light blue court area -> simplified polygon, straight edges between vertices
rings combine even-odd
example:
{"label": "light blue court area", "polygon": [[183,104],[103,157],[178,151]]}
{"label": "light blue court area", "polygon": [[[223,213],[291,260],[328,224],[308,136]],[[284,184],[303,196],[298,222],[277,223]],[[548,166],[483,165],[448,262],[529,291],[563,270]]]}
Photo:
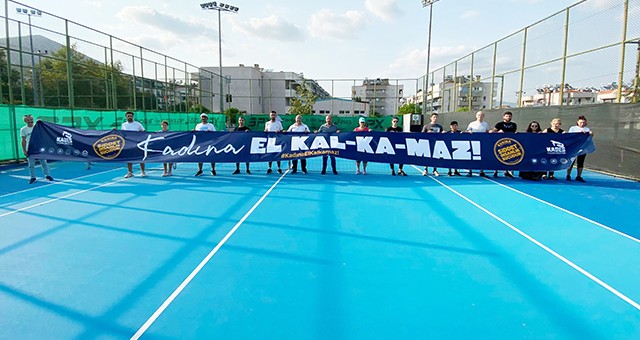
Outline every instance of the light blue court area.
{"label": "light blue court area", "polygon": [[338,160],[339,175],[320,175],[318,159],[312,159],[307,174],[292,174],[283,161],[283,174],[266,174],[266,164],[252,164],[252,174],[231,175],[236,165],[218,163],[214,177],[205,163],[203,176],[195,177],[196,164],[179,164],[171,177],[161,177],[161,164],[148,164],[147,177],[124,178],[124,166],[96,164],[88,171],[82,163],[51,163],[54,182],[39,181],[29,186],[25,167],[0,167],[0,339],[395,339],[472,338],[501,339],[526,338],[586,339],[597,338],[640,339],[640,213],[640,183],[585,172],[586,183],[559,181],[528,182],[520,179],[471,177],[421,176],[422,168],[405,166],[408,177],[391,176],[388,164],[369,164],[367,176],[356,175],[354,161]]}

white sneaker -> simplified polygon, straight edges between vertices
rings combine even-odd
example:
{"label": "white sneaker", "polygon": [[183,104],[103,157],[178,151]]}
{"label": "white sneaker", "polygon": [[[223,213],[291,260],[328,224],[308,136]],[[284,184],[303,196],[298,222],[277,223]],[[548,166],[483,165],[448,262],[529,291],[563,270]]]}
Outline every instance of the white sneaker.
{"label": "white sneaker", "polygon": [[169,174],[165,172],[164,171],[162,175],[160,176],[165,177],[169,176]]}
{"label": "white sneaker", "polygon": [[146,173],[145,172],[141,172],[140,176],[142,177],[146,177]]}
{"label": "white sneaker", "polygon": [[436,170],[434,170],[433,173],[434,176],[438,177],[439,176],[439,172]]}
{"label": "white sneaker", "polygon": [[123,177],[125,178],[129,178],[134,177],[134,174],[130,172],[128,173]]}
{"label": "white sneaker", "polygon": [[359,169],[357,170],[356,170],[355,174],[358,175],[362,174],[361,173]]}

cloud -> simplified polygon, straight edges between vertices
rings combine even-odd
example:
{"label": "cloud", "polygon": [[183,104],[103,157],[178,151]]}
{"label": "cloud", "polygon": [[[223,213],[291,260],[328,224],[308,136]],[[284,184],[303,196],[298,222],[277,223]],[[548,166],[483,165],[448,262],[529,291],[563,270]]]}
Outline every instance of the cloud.
{"label": "cloud", "polygon": [[332,11],[328,9],[323,9],[312,15],[310,21],[308,28],[312,36],[317,37],[329,38],[345,40],[355,38],[357,32],[363,29],[365,24],[367,23],[366,16],[363,12],[357,11],[348,11],[343,14],[336,14]]}
{"label": "cloud", "polygon": [[478,17],[480,13],[477,11],[472,10],[468,10],[466,11],[460,15],[460,18],[464,19],[468,19]]}
{"label": "cloud", "polygon": [[207,36],[217,35],[217,31],[211,28],[213,25],[212,23],[195,20],[185,20],[176,16],[160,12],[148,6],[127,6],[117,13],[118,18],[130,25],[143,24],[156,29],[162,31],[181,37],[192,36],[196,34]]}
{"label": "cloud", "polygon": [[385,21],[392,21],[402,15],[402,12],[397,5],[397,0],[365,0],[365,5],[366,9],[378,17]]}
{"label": "cloud", "polygon": [[252,36],[262,38],[287,42],[296,41],[303,41],[304,37],[299,28],[294,24],[288,21],[274,15],[264,18],[252,18],[248,21],[243,22],[232,20],[234,29],[238,30]]}

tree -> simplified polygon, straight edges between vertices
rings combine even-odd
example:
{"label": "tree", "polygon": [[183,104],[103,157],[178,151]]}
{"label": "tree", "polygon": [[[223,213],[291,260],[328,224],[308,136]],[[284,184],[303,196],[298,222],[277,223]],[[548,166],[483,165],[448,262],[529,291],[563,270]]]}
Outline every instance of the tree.
{"label": "tree", "polygon": [[467,112],[471,111],[469,109],[469,107],[465,106],[464,107],[460,107],[455,111],[458,112]]}
{"label": "tree", "polygon": [[20,75],[17,70],[11,69],[10,73],[8,72],[6,54],[4,50],[0,50],[0,90],[2,98],[2,102],[6,104],[9,102],[9,79],[11,79],[12,85],[12,90],[14,97],[14,102],[19,103],[20,85],[19,78],[20,80]]}
{"label": "tree", "polygon": [[410,103],[412,104],[406,104],[402,106],[398,109],[398,115],[407,114],[417,113],[421,113],[422,111],[421,106],[418,104]]}
{"label": "tree", "polygon": [[313,107],[318,97],[306,84],[306,79],[303,79],[302,84],[295,87],[296,94],[296,98],[292,98],[290,107],[288,112],[292,114],[300,114],[307,115],[312,114]]}
{"label": "tree", "polygon": [[241,113],[240,110],[234,107],[227,109],[224,112],[224,113],[227,117],[228,125],[234,125],[237,120],[239,114]]}

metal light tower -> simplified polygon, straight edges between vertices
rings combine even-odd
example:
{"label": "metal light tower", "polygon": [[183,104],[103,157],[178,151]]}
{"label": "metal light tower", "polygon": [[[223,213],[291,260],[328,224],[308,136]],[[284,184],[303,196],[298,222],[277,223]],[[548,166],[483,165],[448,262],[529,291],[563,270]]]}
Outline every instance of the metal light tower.
{"label": "metal light tower", "polygon": [[219,100],[220,102],[220,113],[224,113],[224,105],[223,84],[222,63],[222,56],[221,33],[221,11],[236,13],[240,10],[238,7],[226,3],[212,2],[199,4],[203,10],[218,10],[218,18],[219,46],[219,76],[220,80],[219,84],[220,96]]}
{"label": "metal light tower", "polygon": [[[430,85],[429,79],[430,65],[430,60],[431,38],[432,16],[432,8],[433,4],[440,0],[421,0],[423,8],[429,6],[429,13],[428,36],[428,41],[427,52],[426,67],[425,82],[423,92],[423,114],[426,113],[426,101],[428,94],[428,88]],[[432,96],[433,99],[433,93]]]}
{"label": "metal light tower", "polygon": [[31,17],[34,16],[41,17],[42,13],[41,11],[29,8],[16,8],[16,12],[19,14],[28,16],[29,33],[30,47],[31,58],[33,91],[34,102],[34,106],[38,105],[38,92],[36,82],[36,75],[35,60],[33,43],[32,34],[32,28]]}

